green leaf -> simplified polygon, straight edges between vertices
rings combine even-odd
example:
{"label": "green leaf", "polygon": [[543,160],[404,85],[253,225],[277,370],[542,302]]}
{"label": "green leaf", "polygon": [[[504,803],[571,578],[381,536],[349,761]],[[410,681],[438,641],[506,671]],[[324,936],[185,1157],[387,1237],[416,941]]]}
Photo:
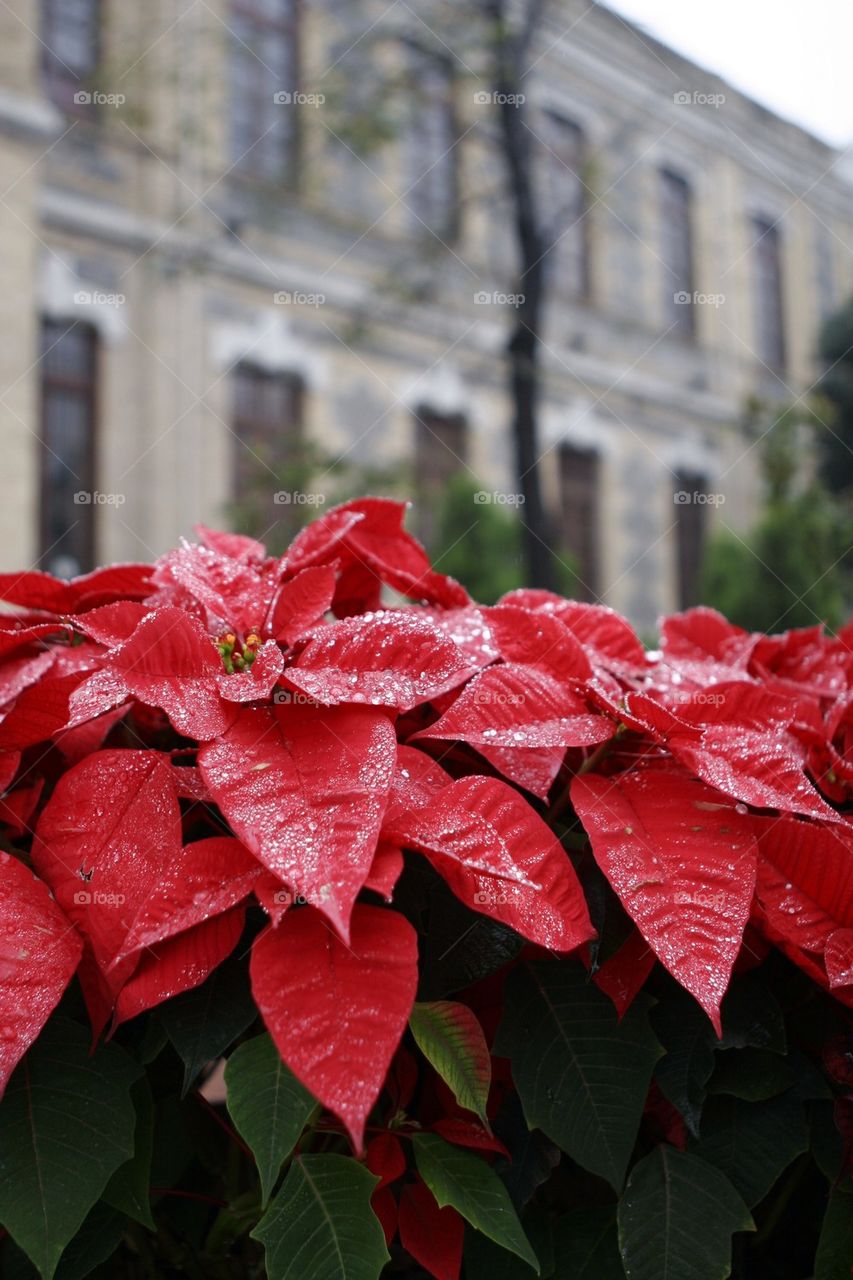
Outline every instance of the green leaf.
{"label": "green leaf", "polygon": [[850,1280],[853,1251],[853,1196],[835,1189],[832,1194],[825,1214],[816,1256],[814,1280]]}
{"label": "green leaf", "polygon": [[64,1251],[55,1274],[55,1280],[83,1280],[101,1263],[109,1259],[119,1246],[127,1223],[127,1216],[100,1201],[88,1214],[81,1228]]}
{"label": "green leaf", "polygon": [[91,1057],[89,1032],[79,1024],[59,1017],[52,1019],[16,1071],[0,1107],[0,1220],[47,1280],[53,1276],[64,1248],[76,1233],[116,1169],[132,1157],[136,1117],[130,1093],[141,1068],[116,1044],[106,1044]]}
{"label": "green leaf", "polygon": [[723,1034],[718,1046],[723,1049],[740,1048],[766,1049],[779,1054],[785,1054],[787,1046],[783,1014],[778,1003],[765,984],[756,975],[750,974],[735,980],[724,998],[721,1009]]}
{"label": "green leaf", "polygon": [[[468,1230],[465,1235],[464,1248],[465,1272],[466,1280],[535,1280],[537,1272],[513,1254],[508,1252],[477,1230]],[[539,1261],[541,1280],[549,1280],[557,1275],[562,1280],[562,1273],[555,1272],[551,1222],[547,1211],[533,1207],[522,1218],[524,1229]]]}
{"label": "green leaf", "polygon": [[802,1104],[795,1099],[783,1097],[752,1104],[738,1098],[721,1096],[708,1100],[703,1118],[700,1141],[691,1143],[690,1149],[724,1172],[751,1208],[759,1203],[770,1190],[778,1178],[797,1156],[808,1149],[809,1135]]}
{"label": "green leaf", "polygon": [[310,1275],[313,1280],[376,1280],[389,1258],[382,1229],[370,1206],[370,1196],[378,1180],[352,1158],[338,1155],[312,1155],[294,1160],[281,1189],[252,1235],[265,1245],[268,1280],[303,1280]]}
{"label": "green leaf", "polygon": [[[555,1273],[559,1280],[624,1280],[624,1272],[619,1252],[616,1210],[608,1207],[592,1207],[574,1211],[559,1219],[554,1229]],[[703,1017],[707,1023],[707,1017],[703,1012]]]}
{"label": "green leaf", "polygon": [[269,1035],[264,1034],[239,1046],[228,1060],[225,1072],[228,1110],[239,1133],[252,1149],[260,1175],[263,1204],[269,1199],[284,1161],[291,1153],[317,1103],[313,1097],[283,1062]]}
{"label": "green leaf", "polygon": [[698,1157],[662,1144],[637,1164],[632,1171],[618,1208],[619,1238],[623,1264],[628,1280],[658,1280],[665,1275],[681,1280],[725,1280],[731,1273],[731,1234],[755,1229],[752,1219],[740,1196],[721,1172]]}
{"label": "green leaf", "polygon": [[650,1028],[647,1012],[648,1001],[639,996],[620,1022],[610,1000],[589,981],[580,965],[542,962],[515,971],[508,980],[506,1012],[494,1050],[511,1058],[513,1079],[520,1094],[528,1126],[539,1128],[586,1169],[607,1179],[617,1190],[621,1188],[640,1122],[654,1066],[662,1051]]}
{"label": "green leaf", "polygon": [[151,1212],[149,1192],[154,1133],[154,1115],[153,1100],[147,1078],[143,1077],[136,1082],[131,1090],[136,1112],[136,1119],[133,1157],[113,1174],[102,1196],[104,1201],[132,1219],[154,1231],[155,1225]]}
{"label": "green leaf", "polygon": [[202,985],[169,1001],[158,1009],[158,1016],[185,1067],[182,1097],[186,1094],[205,1065],[225,1052],[233,1042],[251,1023],[257,1015],[250,991],[247,964],[233,959],[219,966]]}
{"label": "green leaf", "polygon": [[539,1275],[539,1263],[524,1232],[506,1188],[492,1168],[481,1158],[464,1149],[453,1146],[434,1134],[415,1134],[412,1140],[418,1170],[440,1207],[451,1206],[474,1227],[495,1242],[519,1257]]}
{"label": "green leaf", "polygon": [[474,1013],[464,1004],[448,1001],[415,1003],[410,1018],[410,1027],[415,1040],[424,1055],[449,1087],[461,1107],[477,1114],[486,1129],[490,1129],[486,1108],[491,1079],[491,1059],[483,1031]]}
{"label": "green leaf", "polygon": [[711,1094],[729,1094],[742,1099],[756,1102],[777,1096],[789,1089],[794,1082],[794,1074],[786,1059],[772,1052],[751,1048],[720,1052],[708,1090]]}
{"label": "green leaf", "polygon": [[663,1093],[679,1111],[691,1133],[698,1136],[707,1083],[714,1069],[714,1049],[717,1043],[716,1036],[707,1016],[695,1000],[688,993],[673,988],[650,1013],[651,1023],[658,1038],[666,1051],[655,1068],[655,1077]]}

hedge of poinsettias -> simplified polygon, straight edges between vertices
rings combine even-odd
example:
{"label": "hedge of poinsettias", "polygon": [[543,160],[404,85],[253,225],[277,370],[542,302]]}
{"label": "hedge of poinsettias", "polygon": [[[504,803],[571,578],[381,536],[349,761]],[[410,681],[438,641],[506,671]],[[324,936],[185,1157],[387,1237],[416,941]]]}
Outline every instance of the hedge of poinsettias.
{"label": "hedge of poinsettias", "polygon": [[370,497],[332,510],[299,534],[282,560],[251,539],[207,530],[151,565],[116,565],[67,582],[36,571],[0,576],[0,943],[0,1270],[4,1276],[272,1277],[360,1280],[386,1275],[713,1280],[723,1276],[850,1278],[853,1239],[853,631],[750,635],[703,608],[664,620],[659,651],[647,653],[626,621],[608,609],[525,589],[486,609],[434,569],[403,525],[403,505]]}

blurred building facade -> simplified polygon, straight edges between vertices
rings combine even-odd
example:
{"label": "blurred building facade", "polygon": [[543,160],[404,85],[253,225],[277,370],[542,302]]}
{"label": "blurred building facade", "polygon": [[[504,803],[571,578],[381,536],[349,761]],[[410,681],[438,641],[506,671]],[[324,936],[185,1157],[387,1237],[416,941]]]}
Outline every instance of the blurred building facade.
{"label": "blurred building facade", "polygon": [[[1,567],[36,566],[71,574],[108,559],[150,559],[200,521],[223,525],[250,491],[270,529],[293,514],[285,508],[332,501],[341,469],[408,469],[426,528],[450,476],[469,472],[480,501],[512,503],[516,492],[502,356],[518,284],[484,33],[465,7],[352,0],[19,0],[0,9],[0,410],[2,414]],[[628,612],[641,626],[691,598],[703,540],[714,521],[744,531],[760,497],[759,443],[742,425],[749,396],[793,402],[813,384],[818,324],[853,289],[851,187],[845,158],[603,8],[578,0],[554,0],[523,82],[526,128],[541,197],[552,218],[542,420],[542,479],[560,546],[572,554],[586,594]],[[323,457],[302,489],[281,490],[281,474],[308,441]]]}

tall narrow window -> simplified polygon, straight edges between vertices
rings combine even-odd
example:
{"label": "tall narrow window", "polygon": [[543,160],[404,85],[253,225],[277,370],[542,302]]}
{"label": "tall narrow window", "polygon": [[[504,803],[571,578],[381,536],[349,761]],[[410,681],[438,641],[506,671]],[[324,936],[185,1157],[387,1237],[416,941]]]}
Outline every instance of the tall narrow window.
{"label": "tall narrow window", "polygon": [[677,550],[677,585],[679,608],[688,608],[698,603],[700,580],[704,556],[706,535],[707,489],[707,478],[701,474],[683,471],[675,476],[674,486]]}
{"label": "tall narrow window", "polygon": [[691,339],[695,332],[693,297],[693,259],[690,188],[686,180],[675,172],[664,168],[661,172],[661,230],[662,252],[665,274],[665,304],[667,323],[673,327],[673,331]]}
{"label": "tall narrow window", "polygon": [[598,453],[594,450],[563,444],[559,453],[560,505],[559,529],[561,537],[561,549],[571,554],[577,577],[576,592],[579,598],[590,601],[598,599],[600,578],[599,533],[599,508],[600,462]]}
{"label": "tall narrow window", "polygon": [[465,468],[468,454],[468,431],[466,419],[463,414],[444,414],[433,410],[427,406],[420,406],[415,413],[415,452],[416,482],[419,499],[419,532],[426,543],[430,544],[436,532],[439,508],[445,496],[448,483]]}
{"label": "tall narrow window", "polygon": [[233,458],[233,497],[241,518],[257,532],[274,518],[289,524],[287,507],[298,507],[302,499],[297,491],[307,482],[303,472],[303,383],[296,374],[265,371],[247,362],[238,365],[233,372],[234,401],[233,416],[234,445]]}
{"label": "tall narrow window", "polygon": [[298,44],[297,13],[299,0],[233,0],[229,25],[231,44],[231,142],[232,164],[240,172],[272,182],[282,182],[292,177],[296,161],[298,105]]}
{"label": "tall narrow window", "polygon": [[815,281],[819,318],[822,323],[833,313],[837,306],[836,285],[835,248],[831,232],[819,225],[816,229],[815,270]]}
{"label": "tall narrow window", "polygon": [[97,375],[97,337],[95,329],[78,322],[44,321],[41,328],[41,416],[40,515],[41,567],[67,578],[92,568],[94,559],[96,379]]}
{"label": "tall narrow window", "polygon": [[762,361],[773,370],[781,370],[785,367],[786,353],[783,312],[783,293],[781,251],[781,238],[778,226],[765,218],[753,218],[755,302],[757,354]]}
{"label": "tall narrow window", "polygon": [[574,298],[583,299],[589,297],[590,283],[587,207],[589,202],[584,174],[587,147],[583,130],[573,122],[548,112],[543,123],[546,152],[544,160],[549,175],[551,244],[546,247],[546,265],[560,290]]}
{"label": "tall narrow window", "polygon": [[449,239],[456,235],[458,216],[457,159],[455,145],[457,134],[453,100],[453,77],[450,65],[444,59],[411,47],[408,51],[412,83],[409,121],[403,137],[404,150],[405,194],[402,202],[409,212],[410,229],[416,234],[432,234],[442,239]]}
{"label": "tall narrow window", "polygon": [[99,58],[99,30],[101,6],[99,0],[41,0],[41,23],[40,40],[42,71],[47,92],[62,109],[85,107],[85,103],[79,101],[80,96],[90,92],[88,85],[96,69]]}

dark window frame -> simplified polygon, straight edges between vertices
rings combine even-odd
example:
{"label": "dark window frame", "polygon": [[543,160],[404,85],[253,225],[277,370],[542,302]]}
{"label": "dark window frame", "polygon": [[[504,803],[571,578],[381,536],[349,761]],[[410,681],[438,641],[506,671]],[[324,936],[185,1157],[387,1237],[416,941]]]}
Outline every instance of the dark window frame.
{"label": "dark window frame", "polygon": [[68,113],[83,116],[92,115],[92,104],[75,102],[75,94],[85,91],[100,63],[102,51],[103,0],[83,0],[90,11],[85,24],[90,30],[88,55],[83,64],[75,67],[57,50],[63,23],[67,23],[69,14],[67,0],[40,0],[40,48],[41,78],[47,94],[56,105]]}
{"label": "dark window frame", "polygon": [[[40,348],[39,411],[39,529],[40,559],[55,553],[57,539],[52,528],[51,505],[56,496],[50,481],[50,465],[62,454],[52,446],[49,406],[49,398],[66,396],[81,400],[87,406],[89,427],[81,474],[76,470],[72,473],[75,491],[89,492],[90,502],[75,505],[75,520],[70,529],[80,525],[79,573],[94,568],[96,547],[95,504],[92,500],[96,486],[99,409],[98,385],[101,361],[100,335],[94,326],[77,321],[64,321],[42,316],[39,333]],[[51,370],[50,355],[72,329],[80,337],[86,336],[88,347],[88,369],[78,374]]]}
{"label": "dark window frame", "polygon": [[[696,338],[696,322],[694,301],[695,281],[695,250],[693,228],[693,191],[689,180],[674,168],[665,166],[659,170],[662,253],[667,280],[666,310],[667,320],[672,327],[671,332],[690,341]],[[678,296],[688,295],[688,301],[678,301]]]}
{"label": "dark window frame", "polygon": [[[409,232],[415,236],[435,238],[444,243],[452,244],[458,240],[461,231],[460,178],[458,144],[460,133],[456,97],[456,77],[451,59],[423,48],[412,41],[402,41],[413,86],[409,107],[410,114],[407,126],[401,131],[401,142],[404,149],[402,170],[404,174],[405,196],[402,202],[410,221]],[[417,143],[423,140],[423,132],[417,130],[418,119],[425,119],[425,112],[420,111],[420,103],[426,98],[434,99],[427,105],[437,108],[443,118],[447,144],[437,159],[430,157],[430,162],[415,180],[411,181],[408,174],[409,158],[414,150],[420,155],[423,150]],[[449,198],[442,204],[440,220],[431,221],[431,210],[424,204],[415,209],[418,189],[424,184],[437,183],[443,161],[447,161]],[[423,84],[429,74],[442,80],[442,94],[433,94],[432,86]],[[428,205],[434,198],[431,192],[426,199]]]}
{"label": "dark window frame", "polygon": [[750,221],[756,237],[753,246],[753,257],[756,355],[774,374],[783,373],[787,364],[787,337],[786,333],[783,243],[778,221],[762,215],[754,215]]}
{"label": "dark window frame", "polygon": [[415,484],[418,496],[417,513],[420,534],[427,544],[436,532],[438,508],[448,484],[458,475],[467,470],[470,445],[470,422],[465,412],[441,412],[427,402],[423,402],[413,409]]}
{"label": "dark window frame", "polygon": [[[583,174],[589,152],[589,141],[583,126],[570,117],[559,112],[550,110],[545,112],[547,141],[548,130],[552,131],[552,142],[556,144],[555,132],[572,138],[573,164],[566,164],[555,145],[549,146],[554,156],[545,155],[546,163],[557,163],[571,174],[576,184],[577,209],[573,210],[574,218],[570,226],[571,232],[576,234],[578,242],[573,256],[578,266],[576,282],[571,280],[566,287],[560,274],[557,288],[577,302],[588,303],[592,300],[592,277],[590,224],[589,220],[590,204],[589,193]],[[569,237],[569,230],[555,246],[554,255],[559,264],[563,241]],[[555,239],[562,234],[563,228],[554,226]],[[559,199],[559,182],[553,182],[553,186]]]}
{"label": "dark window frame", "polygon": [[600,599],[601,581],[601,547],[602,459],[599,450],[565,440],[558,449],[559,485],[559,526],[561,541],[558,551],[570,552],[576,563],[577,596],[589,602],[596,602]]}
{"label": "dark window frame", "polygon": [[[304,442],[305,431],[304,418],[306,391],[305,381],[299,373],[283,370],[267,370],[249,358],[237,363],[233,368],[231,427],[233,436],[232,497],[236,503],[245,500],[253,468],[268,466],[272,483],[276,465],[287,465],[290,444],[295,456]],[[289,415],[265,417],[257,411],[263,396],[278,392],[290,411]],[[254,413],[244,413],[241,403],[240,379],[252,384],[256,408]],[[265,459],[257,446],[259,440],[284,447],[276,450],[277,457]],[[275,432],[289,428],[292,433],[292,440],[276,440]]]}
{"label": "dark window frame", "polygon": [[[699,590],[708,533],[708,503],[698,500],[699,495],[708,496],[708,478],[704,473],[681,470],[675,474],[673,489],[676,513],[676,561],[678,609],[687,609],[699,603]],[[687,496],[687,501],[677,499],[679,494]]]}
{"label": "dark window frame", "polygon": [[[233,32],[229,63],[229,90],[231,97],[231,113],[229,117],[229,150],[230,174],[238,179],[275,186],[291,185],[297,179],[301,149],[300,111],[298,107],[273,104],[273,95],[281,90],[298,93],[301,80],[301,38],[303,23],[303,0],[284,0],[289,10],[286,16],[278,18],[266,13],[260,0],[230,0],[229,11],[232,21],[247,23],[258,33],[280,37],[288,49],[287,58],[292,78],[290,87],[274,83],[264,63]],[[239,116],[234,110],[234,94],[240,90],[236,80],[237,59],[243,59],[256,70],[256,76],[250,80],[249,101],[254,127],[250,137],[238,138]],[[266,111],[272,106],[281,113],[281,128],[269,131],[278,136],[280,164],[270,166],[264,158],[267,153],[260,147],[267,133]],[[291,113],[289,126],[287,111]]]}

